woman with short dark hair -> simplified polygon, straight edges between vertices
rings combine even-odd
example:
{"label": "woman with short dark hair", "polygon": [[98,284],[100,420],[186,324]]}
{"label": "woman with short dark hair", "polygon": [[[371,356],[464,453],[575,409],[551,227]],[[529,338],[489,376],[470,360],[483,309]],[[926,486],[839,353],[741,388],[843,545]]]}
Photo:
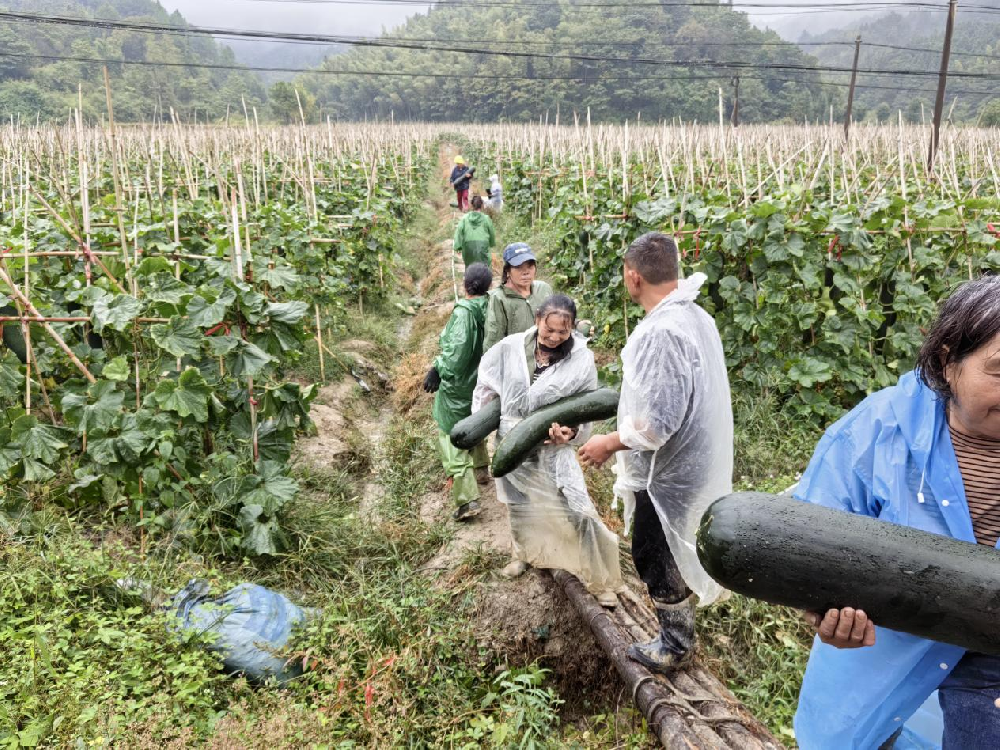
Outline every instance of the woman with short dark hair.
{"label": "woman with short dark hair", "polygon": [[[995,548],[1000,538],[1000,277],[987,277],[963,284],[945,301],[920,351],[917,370],[904,375],[897,385],[873,394],[826,431],[794,495],[798,499]],[[1000,748],[1000,658],[881,628],[862,611],[847,607],[806,615],[818,631],[804,679],[795,723],[796,739],[802,748],[866,748],[913,747],[908,741],[913,728],[904,725],[923,703],[923,713],[937,709],[928,699],[936,689],[943,716],[943,749]]]}
{"label": "woman with short dark hair", "polygon": [[486,298],[492,282],[492,272],[485,264],[475,263],[467,268],[464,277],[466,298],[458,302],[439,338],[440,353],[425,377],[424,391],[436,393],[433,409],[433,416],[438,426],[437,441],[438,451],[449,480],[455,520],[464,521],[474,517],[480,510],[478,484],[488,483],[488,456],[484,442],[469,451],[458,449],[452,445],[449,434],[456,423],[471,414],[472,394],[476,384],[478,366],[483,352]]}

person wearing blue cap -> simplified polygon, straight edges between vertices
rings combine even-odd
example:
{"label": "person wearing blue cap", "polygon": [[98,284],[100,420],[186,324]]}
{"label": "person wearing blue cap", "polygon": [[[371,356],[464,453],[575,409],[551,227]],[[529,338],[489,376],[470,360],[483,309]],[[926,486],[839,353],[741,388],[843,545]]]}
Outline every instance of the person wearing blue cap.
{"label": "person wearing blue cap", "polygon": [[545,300],[554,293],[548,282],[536,280],[537,262],[530,246],[522,241],[508,245],[503,252],[503,267],[501,285],[490,292],[488,298],[483,351],[487,351],[494,345],[509,335],[526,331],[535,324],[535,314]]}

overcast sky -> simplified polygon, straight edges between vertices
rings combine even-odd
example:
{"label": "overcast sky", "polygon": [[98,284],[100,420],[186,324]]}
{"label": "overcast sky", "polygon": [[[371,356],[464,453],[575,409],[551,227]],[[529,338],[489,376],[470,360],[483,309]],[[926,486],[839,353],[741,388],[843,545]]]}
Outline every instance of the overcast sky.
{"label": "overcast sky", "polygon": [[168,11],[179,10],[191,24],[206,26],[289,32],[310,32],[320,34],[338,34],[369,35],[378,34],[383,27],[391,28],[405,21],[408,16],[425,10],[426,6],[405,4],[401,6],[332,4],[314,3],[262,2],[254,0],[158,0]]}

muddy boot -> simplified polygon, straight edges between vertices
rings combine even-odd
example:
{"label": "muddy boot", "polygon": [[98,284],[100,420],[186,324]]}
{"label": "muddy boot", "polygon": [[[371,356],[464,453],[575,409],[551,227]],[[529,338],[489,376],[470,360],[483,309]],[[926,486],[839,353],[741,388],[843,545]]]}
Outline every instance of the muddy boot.
{"label": "muddy boot", "polygon": [[695,599],[693,594],[678,603],[654,602],[660,627],[660,633],[658,639],[646,644],[634,644],[628,647],[627,652],[628,657],[644,666],[651,671],[665,674],[689,664],[693,658],[695,639]]}
{"label": "muddy boot", "polygon": [[453,519],[457,521],[467,521],[478,515],[481,511],[481,507],[478,501],[473,500],[458,507],[453,514]]}
{"label": "muddy boot", "polygon": [[487,485],[491,478],[489,467],[483,466],[484,467],[479,467],[474,470],[476,480],[479,485]]}

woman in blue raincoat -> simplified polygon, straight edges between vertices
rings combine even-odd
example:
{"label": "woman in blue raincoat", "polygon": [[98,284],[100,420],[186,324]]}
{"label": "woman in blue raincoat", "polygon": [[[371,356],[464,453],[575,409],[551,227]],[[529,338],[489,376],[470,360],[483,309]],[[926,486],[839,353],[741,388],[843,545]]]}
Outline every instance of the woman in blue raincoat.
{"label": "woman in blue raincoat", "polygon": [[[945,302],[921,349],[917,370],[903,376],[897,385],[873,394],[826,431],[795,493],[797,499],[996,548],[1000,534],[1000,276],[965,283]],[[878,627],[862,611],[848,608],[806,615],[818,632],[804,678],[795,724],[796,738],[801,748],[921,748],[943,746],[945,750],[1000,747],[1000,658]],[[938,709],[930,698],[936,689],[943,717],[943,733],[927,733],[927,714]]]}

